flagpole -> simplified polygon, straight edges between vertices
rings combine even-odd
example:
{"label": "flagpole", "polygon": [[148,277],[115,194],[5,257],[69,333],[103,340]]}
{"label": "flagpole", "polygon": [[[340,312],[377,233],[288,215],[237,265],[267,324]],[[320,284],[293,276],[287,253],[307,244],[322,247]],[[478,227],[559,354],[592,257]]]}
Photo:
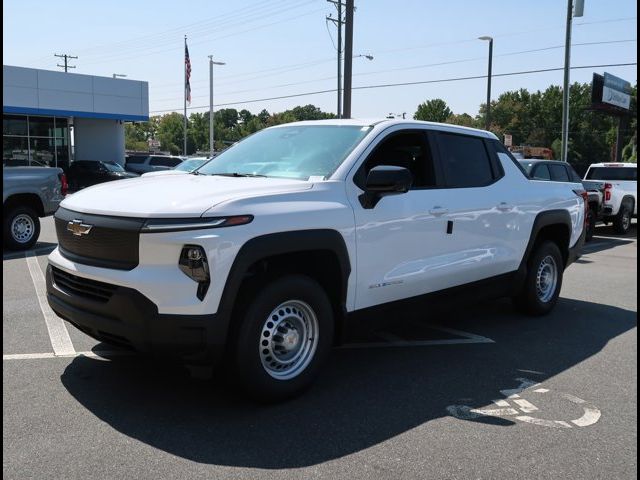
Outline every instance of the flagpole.
{"label": "flagpole", "polygon": [[183,118],[184,126],[184,134],[183,151],[183,155],[187,156],[187,67],[186,62],[187,40],[187,35],[184,36],[185,52],[185,57],[183,61],[184,75],[184,83],[183,87],[184,99],[184,120]]}

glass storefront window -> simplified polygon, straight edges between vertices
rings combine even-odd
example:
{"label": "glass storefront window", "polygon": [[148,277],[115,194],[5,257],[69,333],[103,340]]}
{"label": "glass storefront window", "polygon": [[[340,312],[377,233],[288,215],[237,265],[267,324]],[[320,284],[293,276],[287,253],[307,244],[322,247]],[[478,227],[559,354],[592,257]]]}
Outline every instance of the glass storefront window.
{"label": "glass storefront window", "polygon": [[68,137],[68,120],[65,118],[55,117],[55,138],[62,138],[66,140]]}
{"label": "glass storefront window", "polygon": [[8,135],[27,136],[27,117],[23,116],[9,115],[3,115],[3,135]]}
{"label": "glass storefront window", "polygon": [[3,166],[28,166],[29,164],[27,138],[25,137],[13,137],[3,136]]}
{"label": "glass storefront window", "polygon": [[30,151],[31,159],[30,166],[56,166],[55,159],[55,140],[52,138],[30,138]]}
{"label": "glass storefront window", "polygon": [[[55,138],[55,147],[57,158],[57,166],[66,170],[69,166],[69,149],[68,145],[67,138]],[[56,126],[58,122],[58,119],[56,119]]]}
{"label": "glass storefront window", "polygon": [[35,166],[46,166],[67,168],[70,162],[69,143],[70,124],[67,118],[19,115],[3,115],[3,165],[8,166],[30,165]]}
{"label": "glass storefront window", "polygon": [[29,135],[32,137],[54,137],[54,121],[53,117],[43,117],[29,116]]}

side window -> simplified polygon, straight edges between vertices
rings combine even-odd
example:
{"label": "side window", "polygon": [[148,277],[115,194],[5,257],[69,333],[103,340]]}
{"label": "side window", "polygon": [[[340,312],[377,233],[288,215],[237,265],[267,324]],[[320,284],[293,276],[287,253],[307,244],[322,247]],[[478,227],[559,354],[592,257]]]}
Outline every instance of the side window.
{"label": "side window", "polygon": [[532,176],[533,179],[540,180],[551,180],[551,175],[549,169],[546,164],[542,164],[535,167]]}
{"label": "side window", "polygon": [[494,175],[489,157],[483,139],[477,137],[439,132],[437,137],[441,160],[447,186],[452,188],[465,187],[476,187],[490,184],[494,179]]}
{"label": "side window", "polygon": [[362,188],[366,181],[366,176],[373,167],[382,165],[397,166],[406,168],[412,173],[413,179],[412,189],[417,188],[427,188],[436,186],[436,179],[433,160],[427,141],[425,133],[421,131],[411,131],[391,134],[388,138],[382,141],[369,156],[363,166],[354,179],[356,184]]}
{"label": "side window", "polygon": [[177,166],[178,165],[183,162],[180,159],[176,158],[170,158],[168,159],[167,160],[167,165],[173,167]]}
{"label": "side window", "polygon": [[559,182],[569,182],[569,177],[566,168],[562,165],[552,164],[554,165],[549,165],[549,169],[551,174],[551,180]]}
{"label": "side window", "polygon": [[173,162],[173,160],[169,158],[165,157],[151,157],[149,164],[153,166],[174,166],[172,162]]}
{"label": "side window", "polygon": [[571,165],[567,165],[567,168],[569,172],[570,180],[573,182],[580,183],[583,181]]}

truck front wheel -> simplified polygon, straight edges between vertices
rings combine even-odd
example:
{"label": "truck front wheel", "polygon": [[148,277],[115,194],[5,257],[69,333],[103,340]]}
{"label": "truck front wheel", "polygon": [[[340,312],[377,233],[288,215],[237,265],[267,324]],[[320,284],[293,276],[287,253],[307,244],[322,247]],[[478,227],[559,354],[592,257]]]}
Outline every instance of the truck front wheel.
{"label": "truck front wheel", "polygon": [[247,305],[236,320],[241,322],[235,347],[234,362],[236,377],[243,389],[259,401],[277,401],[296,395],[310,385],[317,375],[321,365],[328,356],[332,345],[334,325],[333,311],[328,297],[321,285],[311,278],[303,275],[288,275],[265,284],[251,295]]}
{"label": "truck front wheel", "polygon": [[14,250],[25,250],[31,248],[36,242],[39,236],[40,230],[40,222],[37,214],[32,208],[25,206],[17,206],[5,212],[4,223],[4,245],[8,248]]}

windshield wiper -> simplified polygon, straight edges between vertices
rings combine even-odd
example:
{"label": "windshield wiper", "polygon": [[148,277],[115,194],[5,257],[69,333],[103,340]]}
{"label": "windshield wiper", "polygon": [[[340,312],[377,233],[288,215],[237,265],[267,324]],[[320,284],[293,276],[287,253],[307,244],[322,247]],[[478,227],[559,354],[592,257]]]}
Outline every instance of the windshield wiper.
{"label": "windshield wiper", "polygon": [[260,177],[265,178],[268,176],[259,174],[245,173],[234,172],[230,173],[212,173],[207,175],[209,175],[233,177]]}

